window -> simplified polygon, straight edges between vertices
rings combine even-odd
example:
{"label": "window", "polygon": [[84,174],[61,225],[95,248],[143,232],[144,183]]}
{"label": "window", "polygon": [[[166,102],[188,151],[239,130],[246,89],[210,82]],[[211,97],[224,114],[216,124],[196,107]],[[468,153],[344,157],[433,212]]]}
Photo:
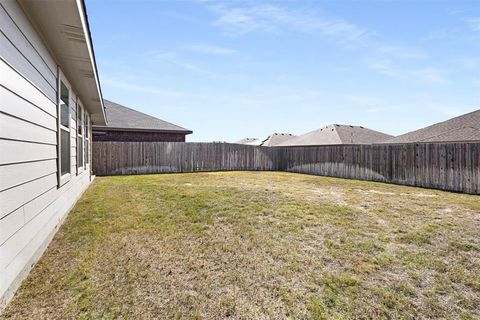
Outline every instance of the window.
{"label": "window", "polygon": [[84,125],[85,132],[84,134],[85,138],[85,168],[86,170],[86,166],[89,162],[89,155],[90,141],[90,137],[89,124],[90,120],[89,117],[85,111],[85,118],[84,116],[85,122],[85,127]]}
{"label": "window", "polygon": [[59,138],[58,153],[59,159],[58,163],[59,169],[59,186],[63,185],[64,183],[68,181],[71,169],[70,128],[70,123],[69,90],[65,83],[60,80],[59,83],[59,95],[58,118],[58,130]]}
{"label": "window", "polygon": [[80,103],[78,103],[77,106],[77,175],[81,172],[80,168],[81,169],[83,170],[84,162],[84,146],[83,125],[84,125],[83,120],[84,116],[83,113],[83,109]]}

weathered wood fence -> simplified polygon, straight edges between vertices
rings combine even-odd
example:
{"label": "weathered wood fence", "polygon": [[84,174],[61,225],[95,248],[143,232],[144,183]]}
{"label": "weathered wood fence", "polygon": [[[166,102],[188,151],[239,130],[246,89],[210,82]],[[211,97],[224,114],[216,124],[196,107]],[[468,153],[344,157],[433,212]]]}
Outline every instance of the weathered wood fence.
{"label": "weathered wood fence", "polygon": [[95,175],[111,175],[177,172],[218,171],[243,170],[268,171],[284,171],[391,183],[432,188],[476,194],[480,194],[480,142],[466,143],[427,143],[380,145],[345,145],[294,147],[262,147],[223,143],[142,142],[93,142],[93,166]]}
{"label": "weathered wood fence", "polygon": [[93,161],[94,175],[113,175],[136,174],[193,172],[204,171],[256,170],[279,170],[275,165],[275,156],[278,152],[271,148],[223,143],[195,143],[173,142],[93,142]]}
{"label": "weathered wood fence", "polygon": [[480,143],[417,143],[413,144],[367,145],[296,147],[279,148],[277,157],[282,163],[277,165],[284,171],[336,177],[385,182],[455,191],[476,194],[480,194]]}

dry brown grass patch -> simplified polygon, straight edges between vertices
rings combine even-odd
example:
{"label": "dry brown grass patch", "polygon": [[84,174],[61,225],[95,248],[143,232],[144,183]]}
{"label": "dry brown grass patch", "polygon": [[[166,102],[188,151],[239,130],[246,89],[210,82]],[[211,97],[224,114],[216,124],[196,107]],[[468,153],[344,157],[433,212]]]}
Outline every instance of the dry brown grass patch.
{"label": "dry brown grass patch", "polygon": [[45,254],[22,286],[2,317],[15,319],[36,318],[91,318],[266,319],[455,318],[473,319],[480,317],[480,197],[385,184],[283,173],[232,172],[228,173],[179,174],[98,178],[74,209]]}

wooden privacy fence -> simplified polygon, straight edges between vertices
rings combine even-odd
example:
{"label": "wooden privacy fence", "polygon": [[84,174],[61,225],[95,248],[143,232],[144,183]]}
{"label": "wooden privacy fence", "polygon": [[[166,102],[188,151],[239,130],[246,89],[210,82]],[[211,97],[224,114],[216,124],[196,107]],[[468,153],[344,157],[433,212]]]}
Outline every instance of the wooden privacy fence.
{"label": "wooden privacy fence", "polygon": [[284,171],[345,178],[350,178],[440,189],[475,194],[480,194],[480,143],[415,143],[411,144],[347,145],[277,148],[280,154],[276,156],[282,162],[278,166]]}
{"label": "wooden privacy fence", "polygon": [[242,170],[269,171],[284,171],[383,182],[440,189],[475,194],[480,194],[480,142],[466,143],[432,143],[365,145],[336,145],[293,147],[264,147],[222,143],[143,142],[93,142],[93,167],[95,175],[111,175],[177,172],[219,171]]}
{"label": "wooden privacy fence", "polygon": [[94,175],[113,175],[136,174],[193,172],[206,171],[253,170],[276,170],[274,157],[277,153],[275,149],[235,144],[221,143],[195,143],[173,142],[93,142],[93,161]]}

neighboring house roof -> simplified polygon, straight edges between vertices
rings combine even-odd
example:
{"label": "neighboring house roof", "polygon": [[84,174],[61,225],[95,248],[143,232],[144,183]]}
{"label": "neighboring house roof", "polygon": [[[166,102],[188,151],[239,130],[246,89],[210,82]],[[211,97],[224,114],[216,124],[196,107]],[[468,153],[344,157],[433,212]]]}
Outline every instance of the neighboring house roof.
{"label": "neighboring house roof", "polygon": [[369,144],[381,142],[394,137],[390,135],[359,126],[332,124],[325,127],[312,131],[300,136],[295,137],[278,145],[279,146],[289,146],[312,145],[350,144]]}
{"label": "neighboring house roof", "polygon": [[240,144],[250,144],[258,140],[258,138],[244,138],[235,142],[233,143]]}
{"label": "neighboring house roof", "polygon": [[271,134],[266,136],[262,138],[245,138],[235,142],[235,143],[240,144],[250,145],[263,146],[275,146],[281,143],[289,140],[296,136],[293,135],[288,133],[273,133]]}
{"label": "neighboring house roof", "polygon": [[472,112],[420,129],[395,137],[384,142],[386,143],[403,143],[426,142],[462,141],[480,140],[480,109]]}
{"label": "neighboring house roof", "polygon": [[192,131],[168,122],[146,114],[127,107],[108,100],[104,99],[105,110],[108,124],[105,126],[93,126],[93,129],[133,131],[149,131],[162,132],[179,133],[190,134]]}
{"label": "neighboring house roof", "polygon": [[295,137],[297,137],[293,135],[288,133],[273,133],[263,138],[261,138],[249,144],[261,146],[276,146],[291,139]]}

